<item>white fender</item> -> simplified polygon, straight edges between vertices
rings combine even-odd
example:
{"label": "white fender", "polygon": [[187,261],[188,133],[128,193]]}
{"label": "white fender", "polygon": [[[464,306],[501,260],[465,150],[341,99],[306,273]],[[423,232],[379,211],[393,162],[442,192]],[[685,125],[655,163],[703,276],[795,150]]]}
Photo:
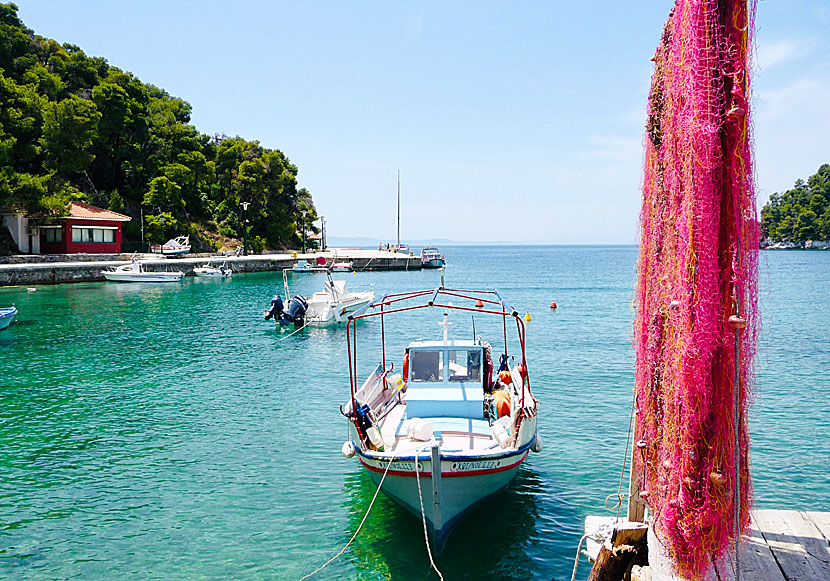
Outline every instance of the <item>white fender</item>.
{"label": "white fender", "polygon": [[531,447],[532,451],[537,452],[537,453],[542,451],[543,449],[543,444],[541,436],[537,429],[536,435],[536,439]]}
{"label": "white fender", "polygon": [[356,449],[354,445],[351,440],[344,442],[343,447],[342,445],[341,451],[344,457],[349,458],[353,457],[356,452]]}

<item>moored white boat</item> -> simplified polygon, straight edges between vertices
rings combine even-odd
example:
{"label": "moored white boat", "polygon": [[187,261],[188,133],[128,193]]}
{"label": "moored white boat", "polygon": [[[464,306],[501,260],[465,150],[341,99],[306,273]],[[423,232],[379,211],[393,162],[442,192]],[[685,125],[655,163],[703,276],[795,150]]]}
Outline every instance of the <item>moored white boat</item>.
{"label": "moored white boat", "polygon": [[184,272],[178,271],[147,271],[142,263],[133,259],[132,263],[118,266],[110,270],[103,270],[102,274],[108,281],[119,282],[180,282],[184,276]]}
{"label": "moored white boat", "polygon": [[163,245],[150,245],[151,252],[168,256],[180,256],[186,254],[190,251],[191,247],[189,240],[189,236],[180,236],[173,239],[169,240]]}
{"label": "moored white boat", "polygon": [[0,308],[0,330],[6,329],[14,320],[18,312],[15,306],[10,307]]}
{"label": "moored white boat", "polygon": [[297,295],[291,296],[288,288],[287,273],[288,269],[283,269],[284,299],[276,295],[271,302],[271,306],[264,314],[266,321],[273,317],[279,325],[293,325],[298,328],[306,325],[323,326],[337,324],[345,321],[347,316],[368,305],[374,300],[374,293],[372,289],[365,291],[351,292],[347,291],[345,281],[334,281],[328,273],[323,290],[308,297]]}
{"label": "moored white boat", "polygon": [[366,306],[373,301],[375,296],[373,290],[354,292],[346,291],[346,281],[334,280],[329,276],[324,285],[324,290],[307,298],[308,306],[305,315],[305,324],[323,326],[341,323],[346,320],[346,316]]}
{"label": "moored white boat", "polygon": [[[530,389],[530,381],[524,350],[524,324],[515,310],[504,302],[496,291],[454,291],[439,289],[387,296],[371,305],[384,311],[356,313],[348,318],[347,340],[350,362],[351,398],[340,408],[349,421],[349,440],[343,445],[343,453],[348,456],[356,453],[361,464],[384,493],[425,521],[436,549],[440,552],[452,529],[467,511],[510,483],[531,450],[542,450],[536,431],[537,403]],[[401,375],[395,374],[387,359],[389,351],[383,346],[384,360],[361,385],[355,374],[357,363],[351,328],[358,318],[374,316],[389,317],[391,313],[426,307],[444,307],[444,341],[414,341],[406,347]],[[504,317],[505,328],[515,319],[519,342],[514,347],[518,361],[510,370],[506,344],[497,377],[493,382],[493,362],[491,345],[481,340],[448,340],[448,311],[455,309]],[[448,297],[481,300],[486,308],[442,304]],[[420,301],[416,306],[399,301]]]}
{"label": "moored white boat", "polygon": [[233,272],[231,268],[227,266],[226,261],[218,267],[213,266],[210,262],[199,267],[194,267],[193,272],[195,276],[205,278],[228,278],[232,276]]}

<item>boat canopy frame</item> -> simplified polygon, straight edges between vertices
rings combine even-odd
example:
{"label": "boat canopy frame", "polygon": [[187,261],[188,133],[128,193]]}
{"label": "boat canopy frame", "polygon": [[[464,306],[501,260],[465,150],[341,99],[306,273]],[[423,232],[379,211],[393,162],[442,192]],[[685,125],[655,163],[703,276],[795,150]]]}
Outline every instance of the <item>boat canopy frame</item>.
{"label": "boat canopy frame", "polygon": [[[358,320],[373,317],[380,317],[381,324],[382,364],[383,371],[381,380],[386,382],[386,374],[392,369],[387,369],[386,360],[385,331],[385,316],[397,313],[428,308],[437,308],[487,314],[502,317],[504,336],[504,356],[508,357],[507,323],[508,317],[515,320],[521,354],[522,374],[521,411],[525,409],[526,391],[536,404],[536,400],[531,391],[529,370],[527,365],[525,344],[526,332],[525,325],[517,310],[502,297],[498,290],[453,289],[440,286],[433,289],[427,289],[398,293],[387,294],[349,315],[347,319],[346,334],[349,363],[351,402],[351,419],[357,427],[356,401],[355,396],[360,387],[360,379],[357,375],[357,343],[356,324]],[[441,299],[448,297],[474,301],[473,306],[463,304],[455,305]],[[520,414],[516,429],[521,425],[522,415]],[[416,304],[403,302],[419,300]]]}

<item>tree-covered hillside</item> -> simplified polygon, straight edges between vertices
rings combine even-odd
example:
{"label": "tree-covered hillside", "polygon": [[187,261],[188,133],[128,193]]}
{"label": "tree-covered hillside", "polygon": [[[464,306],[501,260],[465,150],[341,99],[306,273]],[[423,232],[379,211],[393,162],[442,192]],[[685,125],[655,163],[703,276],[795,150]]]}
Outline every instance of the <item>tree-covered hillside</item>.
{"label": "tree-covered hillside", "polygon": [[830,164],[823,164],[814,175],[810,176],[807,181],[797,180],[793,188],[785,192],[772,194],[769,201],[763,208],[761,214],[764,232],[769,242],[786,242],[803,243],[809,240],[830,241]]}
{"label": "tree-covered hillside", "polygon": [[[196,233],[196,224],[229,237],[242,238],[242,220],[248,220],[248,240],[254,249],[298,246],[297,232],[304,215],[308,226],[317,218],[309,191],[297,188],[297,169],[280,150],[272,150],[240,137],[212,137],[202,134],[190,123],[191,105],[107,63],[104,58],[87,56],[79,47],[40,37],[20,21],[16,4],[0,4],[0,208],[19,208],[44,219],[66,210],[69,200],[81,200],[133,216],[125,229],[125,239],[137,242],[141,239],[140,209],[144,211],[147,241],[160,242],[185,232]],[[243,217],[242,202],[250,203]]]}

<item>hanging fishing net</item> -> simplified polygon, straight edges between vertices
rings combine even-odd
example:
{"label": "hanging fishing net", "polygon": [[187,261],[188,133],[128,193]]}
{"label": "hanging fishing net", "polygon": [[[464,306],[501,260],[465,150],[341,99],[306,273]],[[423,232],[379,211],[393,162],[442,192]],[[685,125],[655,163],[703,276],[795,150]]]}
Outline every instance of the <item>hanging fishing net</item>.
{"label": "hanging fishing net", "polygon": [[[748,104],[749,88],[748,58],[754,15],[754,0],[676,0],[655,54],[645,139],[645,161],[635,328],[636,364],[636,433],[635,476],[652,515],[652,526],[680,575],[693,579],[703,578],[712,560],[721,560],[733,539],[735,475],[735,429],[740,436],[740,530],[747,526],[751,499],[746,408],[750,392],[758,319],[756,295],[758,241],[758,225],[752,173],[752,147]],[[738,337],[739,386],[735,386],[736,333]],[[737,426],[735,420],[735,390],[739,387]]]}

